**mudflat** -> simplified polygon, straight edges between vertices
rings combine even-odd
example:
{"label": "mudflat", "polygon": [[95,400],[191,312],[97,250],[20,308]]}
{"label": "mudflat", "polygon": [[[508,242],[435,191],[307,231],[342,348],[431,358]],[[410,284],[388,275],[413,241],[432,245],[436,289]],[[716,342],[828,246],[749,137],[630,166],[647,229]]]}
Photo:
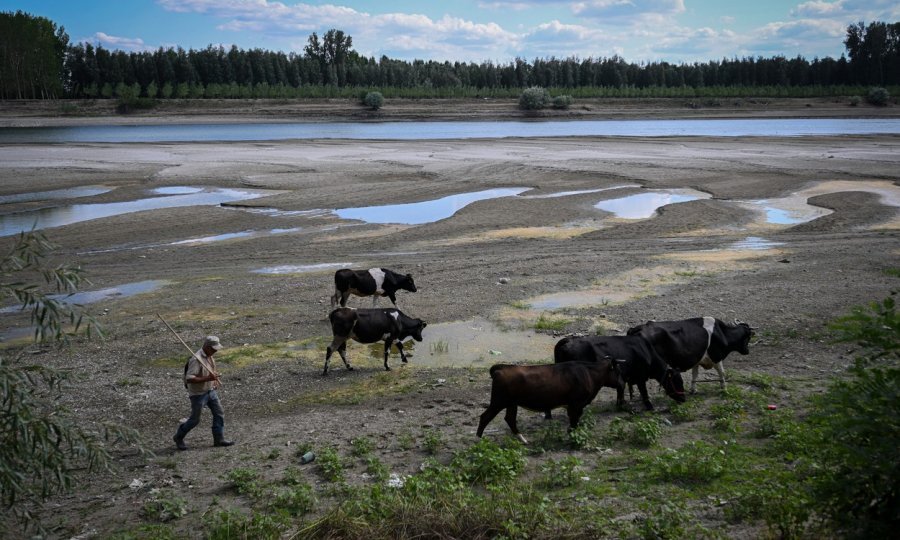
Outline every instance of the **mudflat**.
{"label": "mudflat", "polygon": [[[255,193],[255,199],[133,212],[47,229],[46,234],[61,247],[55,257],[84,265],[93,290],[113,289],[105,299],[84,306],[104,326],[105,341],[76,340],[67,348],[40,349],[23,360],[72,369],[78,375],[63,399],[85,421],[114,420],[139,430],[157,457],[147,462],[127,452],[116,470],[86,479],[75,493],[50,500],[42,514],[61,536],[129,530],[143,521],[139,509],[153,487],[170,489],[202,512],[215,499],[245,504],[223,488],[222,472],[239,466],[256,467],[273,477],[297,462],[293,449],[302,443],[348,451],[352,438],[370,437],[379,458],[397,474],[415,473],[426,456],[420,448],[398,448],[398,438],[438,429],[444,442],[438,460],[474,443],[478,416],[489,398],[488,366],[495,361],[552,361],[552,342],[572,332],[618,334],[640,322],[706,316],[747,321],[759,329],[749,356],[730,355],[725,364],[728,375],[763,373],[807,381],[783,397],[786,406],[824,387],[828,378],[851,362],[851,351],[826,339],[826,324],[855,306],[884,298],[897,286],[900,222],[900,136],[839,136],[778,138],[525,138],[423,141],[319,140],[274,142],[18,144],[0,146],[0,196],[92,186],[111,189],[86,197],[7,202],[0,207],[3,215],[43,208],[116,203],[172,193],[225,188]],[[380,349],[351,344],[347,350],[356,370],[347,372],[335,355],[328,378],[321,375],[335,269],[381,267],[414,275],[418,293],[398,292],[398,308],[428,322],[425,339],[404,366],[393,352],[390,373],[381,368]],[[211,448],[208,415],[188,437],[189,452],[176,453],[170,438],[189,408],[180,375],[186,352],[156,317],[163,316],[190,345],[199,347],[205,334],[218,335],[226,347],[219,355],[228,435],[239,443],[229,449]],[[333,210],[430,201],[453,195],[502,188],[528,188],[519,194],[475,201],[446,218],[421,224],[388,223],[340,219]],[[284,113],[274,103],[272,111],[240,115],[226,111],[128,116],[127,121],[257,121],[343,118],[337,113]],[[0,126],[120,123],[120,116],[55,117],[21,105],[0,113]],[[594,205],[649,192],[661,206],[647,218],[627,219]],[[500,113],[447,102],[443,112],[409,112],[406,118],[483,119],[519,114],[508,101]],[[1,313],[5,355],[18,356],[26,346],[18,335],[28,322],[24,315]],[[762,115],[797,116],[825,104],[800,101]],[[696,110],[670,106],[661,114],[648,105],[634,117],[678,117]],[[542,425],[541,415],[520,413],[519,427],[526,433]],[[668,205],[672,189],[700,193],[695,199]],[[123,294],[116,287],[150,281],[145,293]],[[486,436],[499,438],[509,430],[498,417]],[[861,115],[892,116],[897,108],[866,108]],[[391,119],[390,104],[380,113],[359,112],[368,119]],[[826,116],[863,111],[837,103]],[[350,306],[369,307],[372,300],[351,297]],[[311,468],[302,470],[314,486],[322,482]],[[598,431],[617,413],[598,414]],[[361,464],[351,471],[352,482],[363,482]],[[744,103],[734,115],[757,117]],[[659,408],[667,410],[665,394],[653,395]],[[175,529],[189,532],[195,527],[183,519]],[[478,335],[494,331],[497,345]],[[612,401],[612,393],[601,392],[597,402]],[[790,219],[772,219],[779,210]]]}

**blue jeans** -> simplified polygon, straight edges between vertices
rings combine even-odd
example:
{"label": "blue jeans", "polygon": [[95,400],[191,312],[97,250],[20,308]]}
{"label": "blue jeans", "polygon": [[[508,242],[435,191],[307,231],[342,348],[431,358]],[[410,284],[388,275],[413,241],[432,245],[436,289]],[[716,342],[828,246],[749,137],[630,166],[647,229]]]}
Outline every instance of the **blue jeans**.
{"label": "blue jeans", "polygon": [[203,394],[189,396],[191,403],[191,415],[184,423],[180,424],[175,436],[179,439],[183,439],[193,428],[197,426],[200,420],[202,411],[205,405],[209,407],[213,415],[212,432],[214,439],[218,440],[222,438],[224,434],[224,411],[217,394],[215,390],[211,390]]}

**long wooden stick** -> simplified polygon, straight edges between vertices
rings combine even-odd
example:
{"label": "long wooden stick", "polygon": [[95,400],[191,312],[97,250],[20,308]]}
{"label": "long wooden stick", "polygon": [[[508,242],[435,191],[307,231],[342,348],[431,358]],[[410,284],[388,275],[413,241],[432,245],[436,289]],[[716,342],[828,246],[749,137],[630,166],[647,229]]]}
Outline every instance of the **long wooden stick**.
{"label": "long wooden stick", "polygon": [[192,357],[195,357],[201,365],[204,368],[208,371],[213,375],[221,387],[222,383],[219,379],[218,374],[209,367],[204,360],[199,357],[196,352],[192,350],[169,324],[162,317],[158,312],[157,316],[164,324],[175,336],[184,346],[190,353]]}

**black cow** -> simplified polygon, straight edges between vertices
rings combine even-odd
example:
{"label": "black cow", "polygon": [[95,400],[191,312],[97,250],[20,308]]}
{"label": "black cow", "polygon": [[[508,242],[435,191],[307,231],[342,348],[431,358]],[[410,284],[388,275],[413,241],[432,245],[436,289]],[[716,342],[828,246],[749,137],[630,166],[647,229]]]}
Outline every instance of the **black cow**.
{"label": "black cow", "polygon": [[492,366],[490,372],[492,383],[490,404],[480,418],[476,436],[481,437],[486,426],[501,410],[506,409],[505,419],[511,430],[526,445],[527,441],[518,431],[516,420],[518,406],[537,411],[546,411],[563,406],[567,407],[571,431],[576,427],[584,409],[604,386],[616,388],[620,399],[624,391],[624,381],[618,367],[619,363],[610,359],[597,362],[570,362],[563,364],[549,364],[532,366],[499,364]]}
{"label": "black cow", "polygon": [[348,370],[353,370],[346,357],[346,343],[350,338],[361,343],[373,343],[384,340],[384,368],[389,371],[388,360],[391,344],[396,344],[403,363],[408,362],[403,351],[402,340],[411,337],[417,341],[422,341],[422,331],[428,324],[419,319],[410,318],[395,308],[371,309],[358,309],[342,307],[332,311],[329,316],[333,334],[333,341],[327,348],[323,375],[327,375],[330,357],[336,349]]}
{"label": "black cow", "polygon": [[725,388],[725,379],[722,362],[730,352],[736,351],[743,355],[749,354],[749,342],[754,333],[753,329],[748,324],[736,321],[733,325],[711,317],[702,317],[675,321],[651,321],[628,330],[627,335],[640,336],[648,340],[669,365],[683,372],[692,369],[690,392],[694,393],[699,367],[707,369],[714,367],[719,375],[721,386]]}
{"label": "black cow", "polygon": [[[671,398],[679,402],[685,402],[683,382],[680,372],[667,365],[646,339],[640,336],[587,336],[579,337],[569,336],[558,341],[554,348],[554,362],[559,363],[573,361],[604,361],[608,357],[624,360],[620,368],[626,383],[637,384],[645,407],[650,410],[654,409],[646,388],[646,381],[650,378],[657,380]],[[620,405],[624,402],[623,390],[617,397]]]}
{"label": "black cow", "polygon": [[373,268],[368,270],[341,269],[335,272],[335,292],[331,299],[332,309],[339,301],[341,307],[345,307],[348,299],[351,294],[358,296],[373,296],[373,309],[378,297],[387,296],[396,308],[396,292],[401,289],[411,292],[417,291],[413,278],[411,274],[403,275],[384,268]]}

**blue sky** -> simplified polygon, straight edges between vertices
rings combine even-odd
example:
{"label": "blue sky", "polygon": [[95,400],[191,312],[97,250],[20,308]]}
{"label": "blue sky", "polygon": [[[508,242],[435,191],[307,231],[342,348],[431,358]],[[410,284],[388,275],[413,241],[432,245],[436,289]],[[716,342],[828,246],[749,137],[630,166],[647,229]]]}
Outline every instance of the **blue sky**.
{"label": "blue sky", "polygon": [[630,62],[652,61],[689,62],[745,56],[838,57],[845,51],[842,43],[847,25],[860,21],[900,22],[900,0],[508,0],[400,1],[340,0],[327,1],[217,0],[0,0],[0,11],[22,11],[46,17],[65,27],[72,42],[88,41],[112,49],[135,51],[178,46],[187,49],[218,45],[301,52],[310,33],[337,27],[353,37],[354,50],[367,56],[416,59],[507,62],[517,57],[531,60],[537,57],[607,57],[617,54]]}

